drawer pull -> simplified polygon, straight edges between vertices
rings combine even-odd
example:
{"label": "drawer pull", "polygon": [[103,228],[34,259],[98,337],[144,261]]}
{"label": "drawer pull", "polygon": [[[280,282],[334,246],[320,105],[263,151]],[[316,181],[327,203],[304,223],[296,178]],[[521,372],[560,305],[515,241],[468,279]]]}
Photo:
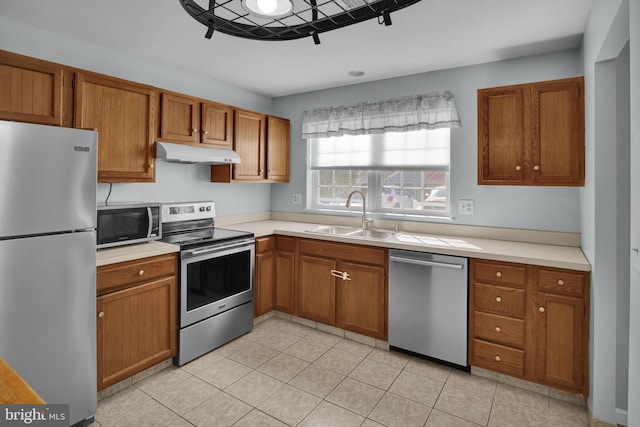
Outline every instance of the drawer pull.
{"label": "drawer pull", "polygon": [[557,282],[557,284],[560,286],[562,286],[566,283],[561,279],[560,278]]}
{"label": "drawer pull", "polygon": [[516,171],[519,171],[523,168],[519,165],[518,165],[515,167]]}
{"label": "drawer pull", "polygon": [[496,271],[496,277],[500,278],[501,276],[502,278],[502,274],[499,270],[497,273]]}
{"label": "drawer pull", "polygon": [[101,318],[105,317],[104,316],[104,312],[102,311],[98,313],[98,317]]}
{"label": "drawer pull", "polygon": [[502,303],[502,298],[499,296],[495,298],[496,302],[500,303],[501,301]]}
{"label": "drawer pull", "polygon": [[141,276],[145,275],[144,274],[144,270],[142,269],[138,271],[138,275]]}
{"label": "drawer pull", "polygon": [[538,165],[534,165],[533,169],[536,171],[540,170],[540,167]]}
{"label": "drawer pull", "polygon": [[496,325],[495,330],[498,334],[499,333],[501,332],[501,327],[497,326]]}
{"label": "drawer pull", "polygon": [[499,362],[501,361],[501,357],[498,355],[496,355],[495,358],[496,361]]}
{"label": "drawer pull", "polygon": [[539,312],[543,313],[545,312],[545,308],[541,306],[538,310],[539,310]]}

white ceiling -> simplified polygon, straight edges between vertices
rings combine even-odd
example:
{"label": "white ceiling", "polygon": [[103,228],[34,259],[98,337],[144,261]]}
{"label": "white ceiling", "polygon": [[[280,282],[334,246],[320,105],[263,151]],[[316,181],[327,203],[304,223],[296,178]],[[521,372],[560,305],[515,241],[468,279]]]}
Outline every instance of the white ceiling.
{"label": "white ceiling", "polygon": [[[320,34],[321,44],[316,46],[310,37],[292,41],[254,41],[228,36],[217,31],[210,40],[204,38],[206,28],[188,15],[177,0],[0,0],[0,13],[5,17],[160,63],[194,72],[265,95],[273,97],[350,84],[566,49],[579,46],[593,0],[422,0],[416,4],[391,14],[392,26],[379,25],[376,19]],[[360,69],[366,73],[363,77],[349,77],[347,72]]]}

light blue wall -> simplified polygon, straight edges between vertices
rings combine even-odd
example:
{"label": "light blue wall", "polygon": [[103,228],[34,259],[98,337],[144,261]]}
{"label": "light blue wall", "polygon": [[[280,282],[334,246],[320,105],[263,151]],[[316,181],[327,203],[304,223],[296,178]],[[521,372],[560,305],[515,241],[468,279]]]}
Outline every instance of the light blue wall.
{"label": "light blue wall", "polygon": [[[235,86],[229,85],[177,69],[150,62],[83,41],[47,31],[0,17],[0,49],[129,80],[265,113],[271,113],[271,98],[256,94]],[[270,184],[215,184],[209,182],[209,170],[208,166],[174,164],[158,161],[156,167],[156,183],[134,184],[114,184],[110,201],[184,201],[213,199],[216,203],[218,215],[226,215],[271,211]],[[104,201],[109,189],[109,184],[98,184],[98,201]]]}
{"label": "light blue wall", "polygon": [[[451,195],[456,224],[463,224],[575,232],[580,231],[579,188],[564,187],[477,186],[477,89],[482,88],[578,76],[582,74],[579,50],[572,50],[545,55],[445,70],[282,97],[273,99],[273,113],[291,119],[291,183],[272,187],[272,210],[291,212],[301,212],[304,205],[292,205],[292,193],[306,194],[306,147],[301,137],[301,123],[304,110],[323,106],[351,104],[362,101],[386,99],[401,96],[449,89],[454,95],[463,127],[451,129]],[[475,199],[475,216],[456,216],[457,199]]]}
{"label": "light blue wall", "polygon": [[[630,69],[628,57],[620,56],[629,38],[629,0],[596,0],[590,13],[583,41],[586,104],[585,113],[586,126],[585,132],[587,179],[581,195],[582,233],[582,248],[592,266],[591,279],[590,346],[590,389],[589,405],[595,418],[611,422],[622,421],[615,418],[628,408],[625,376],[628,378],[627,355],[621,353],[629,349],[626,334],[628,326],[626,314],[620,311],[629,310],[625,300],[629,294],[628,234],[629,230],[629,177],[630,165],[629,135],[628,120],[621,120],[623,114],[629,114],[629,97],[619,97],[617,90],[629,90],[629,79],[634,73]],[[619,176],[622,169],[627,176]]]}

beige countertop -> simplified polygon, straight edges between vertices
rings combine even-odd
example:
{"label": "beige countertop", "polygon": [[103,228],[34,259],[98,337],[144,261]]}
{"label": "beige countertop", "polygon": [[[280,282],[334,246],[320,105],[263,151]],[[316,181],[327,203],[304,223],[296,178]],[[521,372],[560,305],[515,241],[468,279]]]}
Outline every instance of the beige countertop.
{"label": "beige countertop", "polygon": [[516,242],[511,241],[428,234],[419,234],[412,232],[403,232],[389,239],[383,240],[345,236],[316,234],[307,231],[326,224],[271,220],[258,221],[223,225],[225,228],[253,232],[258,237],[274,234],[318,239],[330,241],[365,244],[373,246],[459,256],[520,263],[584,271],[591,271],[591,266],[580,248],[576,247],[545,244]]}
{"label": "beige countertop", "polygon": [[[384,240],[347,236],[319,234],[307,232],[326,224],[275,220],[256,221],[222,225],[226,228],[251,232],[257,237],[275,234],[340,242],[362,244],[393,249],[399,249],[501,261],[512,262],[584,271],[591,271],[591,266],[579,247],[535,243],[529,243],[500,240],[431,234],[421,234],[410,231],[402,231],[392,238]],[[178,252],[179,246],[162,242],[149,242],[147,243],[97,250],[97,266],[110,264],[169,253]]]}
{"label": "beige countertop", "polygon": [[96,263],[98,267],[104,265],[112,264],[137,259],[177,252],[179,251],[179,246],[162,242],[153,241],[151,242],[122,246],[97,250],[96,255]]}

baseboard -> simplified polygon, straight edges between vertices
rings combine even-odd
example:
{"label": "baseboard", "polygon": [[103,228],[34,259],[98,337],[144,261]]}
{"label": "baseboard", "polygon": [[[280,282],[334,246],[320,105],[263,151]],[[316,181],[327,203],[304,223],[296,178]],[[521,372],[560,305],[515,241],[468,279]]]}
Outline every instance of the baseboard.
{"label": "baseboard", "polygon": [[623,426],[627,426],[628,424],[628,414],[627,410],[616,408],[615,411],[615,418],[616,424]]}

